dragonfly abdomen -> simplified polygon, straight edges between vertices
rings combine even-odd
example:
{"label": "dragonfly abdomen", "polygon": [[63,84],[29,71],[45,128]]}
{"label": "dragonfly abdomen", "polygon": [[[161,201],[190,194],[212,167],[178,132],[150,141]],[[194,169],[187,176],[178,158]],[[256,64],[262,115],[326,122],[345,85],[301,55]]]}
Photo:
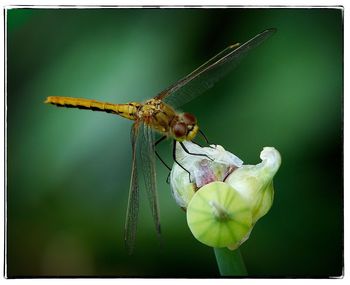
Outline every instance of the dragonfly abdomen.
{"label": "dragonfly abdomen", "polygon": [[55,96],[51,96],[46,99],[45,103],[55,105],[59,107],[86,109],[95,111],[99,111],[116,114],[131,120],[135,120],[137,112],[141,104],[139,103],[133,102],[126,104],[115,104],[93,100],[88,99],[67,97]]}

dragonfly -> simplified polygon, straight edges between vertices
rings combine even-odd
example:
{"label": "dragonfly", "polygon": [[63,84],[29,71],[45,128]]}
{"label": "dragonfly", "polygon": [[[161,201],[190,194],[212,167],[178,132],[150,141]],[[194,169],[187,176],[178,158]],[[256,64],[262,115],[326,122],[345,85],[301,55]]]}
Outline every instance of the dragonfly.
{"label": "dragonfly", "polygon": [[[125,243],[130,254],[134,249],[139,211],[139,170],[141,165],[147,195],[156,231],[160,236],[160,215],[156,184],[156,156],[164,163],[156,151],[156,145],[164,139],[169,138],[173,140],[173,160],[181,166],[176,159],[175,151],[177,142],[189,153],[183,143],[185,141],[193,141],[198,133],[204,135],[199,128],[197,120],[193,114],[176,112],[176,109],[192,100],[197,96],[210,88],[220,79],[236,66],[241,59],[251,50],[258,46],[276,32],[276,29],[272,28],[263,31],[242,44],[238,43],[229,46],[190,73],[159,93],[153,98],[142,103],[138,102],[132,102],[124,104],[116,104],[87,99],[57,96],[47,96],[45,103],[51,104],[62,107],[85,109],[105,112],[118,115],[127,119],[134,121],[131,130],[132,160],[131,175],[125,224]],[[156,141],[156,133],[160,134],[161,138]]]}

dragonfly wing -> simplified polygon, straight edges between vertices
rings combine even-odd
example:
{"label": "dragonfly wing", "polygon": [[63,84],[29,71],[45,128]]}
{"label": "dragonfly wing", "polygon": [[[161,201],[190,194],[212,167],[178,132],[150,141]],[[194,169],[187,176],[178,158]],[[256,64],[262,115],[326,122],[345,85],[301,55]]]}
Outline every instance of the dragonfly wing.
{"label": "dragonfly wing", "polygon": [[251,50],[259,45],[273,34],[275,33],[276,29],[268,29],[257,35],[243,44],[239,44],[231,45],[209,60],[195,70],[166,89],[157,95],[155,98],[162,100],[167,103],[176,108],[190,101],[214,85],[217,81],[238,64],[239,60]]}
{"label": "dragonfly wing", "polygon": [[143,124],[140,129],[140,137],[142,137],[142,142],[140,145],[140,151],[141,157],[142,167],[146,190],[151,210],[157,233],[160,234],[160,220],[158,198],[157,196],[156,181],[155,152],[155,134],[153,130],[147,125]]}
{"label": "dragonfly wing", "polygon": [[139,189],[137,169],[137,150],[139,142],[139,127],[140,123],[136,121],[133,126],[131,132],[132,156],[132,164],[131,179],[129,193],[127,209],[125,227],[125,242],[129,253],[132,253],[135,242],[137,226],[138,217],[139,209]]}

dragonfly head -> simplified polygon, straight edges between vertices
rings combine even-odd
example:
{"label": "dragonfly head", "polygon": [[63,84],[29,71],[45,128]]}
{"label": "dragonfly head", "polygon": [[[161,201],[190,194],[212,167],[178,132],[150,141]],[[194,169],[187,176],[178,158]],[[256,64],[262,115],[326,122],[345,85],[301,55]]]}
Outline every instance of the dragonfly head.
{"label": "dragonfly head", "polygon": [[172,125],[172,132],[176,140],[181,141],[189,140],[187,141],[189,141],[194,139],[199,129],[196,118],[192,114],[188,113],[182,113],[184,114],[179,114],[177,118],[173,124]]}

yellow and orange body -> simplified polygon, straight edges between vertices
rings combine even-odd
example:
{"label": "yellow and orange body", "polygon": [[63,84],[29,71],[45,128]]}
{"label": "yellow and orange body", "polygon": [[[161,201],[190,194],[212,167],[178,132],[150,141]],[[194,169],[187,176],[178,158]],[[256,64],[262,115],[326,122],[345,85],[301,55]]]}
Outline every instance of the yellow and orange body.
{"label": "yellow and orange body", "polygon": [[125,104],[116,104],[81,98],[77,98],[56,96],[51,96],[46,99],[45,103],[51,104],[61,107],[85,109],[96,111],[100,111],[115,114],[128,119],[136,121],[140,121],[166,136],[171,137],[179,141],[188,140],[192,140],[196,135],[198,131],[198,126],[195,117],[189,113],[178,114],[172,107],[157,99],[150,99],[144,103],[132,102]]}

